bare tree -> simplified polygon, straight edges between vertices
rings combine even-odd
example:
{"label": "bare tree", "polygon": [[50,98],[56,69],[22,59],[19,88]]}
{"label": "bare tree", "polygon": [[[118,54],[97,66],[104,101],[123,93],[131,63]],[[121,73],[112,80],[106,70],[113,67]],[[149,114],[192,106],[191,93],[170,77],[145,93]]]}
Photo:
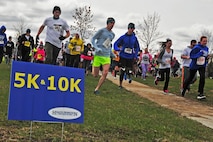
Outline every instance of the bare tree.
{"label": "bare tree", "polygon": [[15,24],[17,25],[13,25],[14,31],[15,29],[16,35],[15,33],[17,40],[18,38],[18,37],[24,33],[26,29],[26,27],[31,27],[27,24],[26,23],[23,18],[19,18],[21,19]]}
{"label": "bare tree", "polygon": [[83,6],[85,7],[80,7],[75,9],[74,12],[73,16],[72,16],[74,19],[74,25],[71,25],[71,31],[79,32],[79,34],[83,40],[85,39],[89,39],[93,34],[95,30],[95,29],[92,25],[93,15],[91,11],[91,7],[89,6]]}
{"label": "bare tree", "polygon": [[138,30],[136,32],[138,36],[139,40],[141,40],[145,47],[145,48],[149,48],[150,44],[151,44],[158,39],[162,37],[162,33],[158,31],[158,28],[160,20],[160,17],[155,11],[152,15],[148,14],[146,18],[143,18],[143,22],[141,23],[139,22]]}

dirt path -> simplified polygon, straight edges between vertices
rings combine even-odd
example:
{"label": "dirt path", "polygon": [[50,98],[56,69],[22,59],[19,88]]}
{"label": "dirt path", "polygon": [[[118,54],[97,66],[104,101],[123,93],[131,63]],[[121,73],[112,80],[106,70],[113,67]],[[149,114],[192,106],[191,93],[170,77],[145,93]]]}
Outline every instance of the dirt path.
{"label": "dirt path", "polygon": [[[195,102],[191,100],[189,100],[180,96],[177,96],[173,94],[165,95],[161,91],[150,87],[141,83],[134,81],[130,84],[126,81],[123,82],[123,87],[127,90],[131,91],[160,105],[169,109],[171,109],[179,113],[183,116],[185,116],[188,118],[195,120],[212,129],[213,129],[213,107],[206,106],[197,102]],[[118,81],[118,77],[116,80],[109,74],[107,78],[113,82],[114,83],[118,85],[119,79]]]}

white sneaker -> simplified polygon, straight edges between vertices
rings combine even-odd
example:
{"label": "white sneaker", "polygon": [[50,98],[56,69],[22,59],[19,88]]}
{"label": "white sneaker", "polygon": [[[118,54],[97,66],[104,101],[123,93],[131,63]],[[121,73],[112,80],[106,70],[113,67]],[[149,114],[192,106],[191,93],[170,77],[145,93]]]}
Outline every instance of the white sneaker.
{"label": "white sneaker", "polygon": [[197,97],[198,100],[205,99],[206,99],[206,96],[202,94],[199,94]]}

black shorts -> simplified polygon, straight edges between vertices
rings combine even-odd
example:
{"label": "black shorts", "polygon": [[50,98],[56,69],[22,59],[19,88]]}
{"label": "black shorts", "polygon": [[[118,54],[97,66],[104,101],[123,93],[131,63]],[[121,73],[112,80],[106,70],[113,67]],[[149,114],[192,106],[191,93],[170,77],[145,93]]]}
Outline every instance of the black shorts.
{"label": "black shorts", "polygon": [[119,67],[125,68],[129,68],[132,69],[133,67],[133,63],[134,59],[129,59],[120,57],[119,63]]}

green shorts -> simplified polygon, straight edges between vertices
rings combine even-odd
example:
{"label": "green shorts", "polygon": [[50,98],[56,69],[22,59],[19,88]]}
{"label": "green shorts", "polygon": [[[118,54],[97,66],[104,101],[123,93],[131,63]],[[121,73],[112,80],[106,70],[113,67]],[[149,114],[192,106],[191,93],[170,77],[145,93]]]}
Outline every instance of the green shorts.
{"label": "green shorts", "polygon": [[100,67],[101,65],[110,64],[111,62],[111,58],[110,57],[98,56],[94,56],[93,62],[93,66],[96,67]]}

